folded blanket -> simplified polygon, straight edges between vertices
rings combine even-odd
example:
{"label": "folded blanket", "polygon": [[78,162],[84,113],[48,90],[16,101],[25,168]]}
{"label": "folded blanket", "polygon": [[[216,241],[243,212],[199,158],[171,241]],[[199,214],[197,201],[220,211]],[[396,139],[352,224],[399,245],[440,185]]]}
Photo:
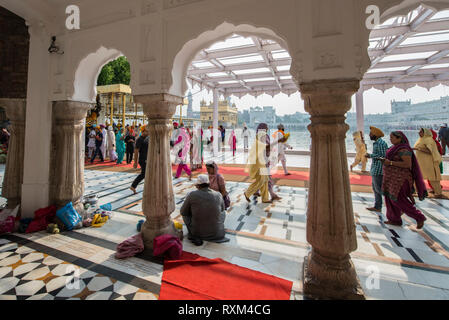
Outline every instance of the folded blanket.
{"label": "folded blanket", "polygon": [[153,241],[153,255],[156,256],[167,257],[167,258],[176,260],[180,258],[182,254],[182,244],[179,238],[172,235],[161,235],[163,236],[156,237]]}
{"label": "folded blanket", "polygon": [[140,253],[144,250],[144,246],[142,236],[140,233],[134,236],[127,239],[123,242],[118,245],[117,248],[115,256],[118,259],[122,259],[135,256],[136,254]]}

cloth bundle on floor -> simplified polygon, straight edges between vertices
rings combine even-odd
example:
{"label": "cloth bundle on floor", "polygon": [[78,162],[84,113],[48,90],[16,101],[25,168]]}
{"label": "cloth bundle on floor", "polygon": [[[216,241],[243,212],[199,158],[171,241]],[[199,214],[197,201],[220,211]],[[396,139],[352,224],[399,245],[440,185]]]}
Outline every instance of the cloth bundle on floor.
{"label": "cloth bundle on floor", "polygon": [[292,282],[270,275],[231,264],[221,259],[210,259],[186,252],[183,252],[182,257],[178,260],[170,261],[166,260],[164,264],[164,268],[159,299],[162,300],[289,300],[293,284]]}
{"label": "cloth bundle on floor", "polygon": [[15,226],[15,221],[19,210],[19,206],[17,206],[14,210],[8,209],[4,209],[0,211],[0,235],[5,233],[9,233],[14,232]]}
{"label": "cloth bundle on floor", "polygon": [[20,222],[18,230],[19,233],[25,233],[29,225],[33,220],[34,219],[28,218],[23,218],[25,219],[21,219]]}
{"label": "cloth bundle on floor", "polygon": [[153,241],[153,255],[159,257],[164,257],[175,260],[180,258],[182,254],[182,244],[179,238],[172,235],[161,235],[163,236],[156,237]]}
{"label": "cloth bundle on floor", "polygon": [[0,235],[4,234],[5,233],[10,233],[14,231],[15,223],[15,218],[11,216],[10,216],[5,219],[1,221],[0,222]]}
{"label": "cloth bundle on floor", "polygon": [[40,209],[35,212],[35,216],[33,220],[28,226],[26,230],[26,233],[32,233],[41,231],[46,230],[48,225],[53,222],[54,219],[56,215],[56,209],[58,209],[54,206],[51,206],[46,208]]}
{"label": "cloth bundle on floor", "polygon": [[142,237],[141,233],[139,233],[127,239],[118,245],[116,251],[115,257],[118,259],[123,259],[135,256],[136,254],[140,253],[144,250],[144,246]]}

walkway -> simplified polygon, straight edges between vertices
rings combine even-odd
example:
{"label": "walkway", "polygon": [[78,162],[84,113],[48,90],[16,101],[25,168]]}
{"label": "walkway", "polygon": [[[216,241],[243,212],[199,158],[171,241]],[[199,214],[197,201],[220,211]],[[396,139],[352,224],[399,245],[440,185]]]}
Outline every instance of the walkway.
{"label": "walkway", "polygon": [[[100,198],[100,204],[112,203],[115,214],[112,220],[100,229],[88,228],[52,236],[44,232],[30,235],[16,234],[0,238],[0,299],[157,299],[160,289],[163,266],[160,260],[141,255],[121,262],[113,257],[116,245],[136,232],[136,224],[142,217],[141,201],[143,185],[139,187],[137,196],[132,195],[128,188],[135,175],[131,173],[86,170],[86,194],[96,193]],[[414,222],[406,218],[404,228],[385,226],[381,217],[364,209],[373,202],[373,194],[353,192],[353,201],[357,227],[358,250],[351,255],[368,299],[449,299],[449,202],[430,199],[418,204],[428,219],[423,231],[417,231],[414,227]],[[307,190],[303,188],[279,186],[275,189],[283,199],[275,204],[269,205],[253,202],[248,204],[242,195],[248,184],[241,182],[228,182],[232,205],[228,213],[225,225],[231,243],[217,244],[206,242],[201,247],[195,247],[185,238],[183,242],[184,250],[210,258],[218,257],[235,264],[293,281],[292,299],[303,299],[301,284],[303,260],[309,249],[306,239],[306,222]],[[183,178],[173,181],[177,208],[171,217],[180,221],[179,209],[187,193],[194,188],[191,182]],[[80,272],[81,284],[78,289],[68,290],[65,285],[74,270],[67,267],[72,265]],[[380,279],[379,286],[369,276],[379,272]]]}

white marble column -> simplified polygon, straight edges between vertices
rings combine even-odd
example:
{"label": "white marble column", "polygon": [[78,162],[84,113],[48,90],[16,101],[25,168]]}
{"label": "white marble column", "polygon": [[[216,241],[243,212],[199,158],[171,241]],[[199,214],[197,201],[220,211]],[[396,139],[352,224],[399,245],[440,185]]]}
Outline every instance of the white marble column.
{"label": "white marble column", "polygon": [[150,140],[148,152],[145,182],[142,204],[144,213],[146,217],[146,221],[142,227],[142,233],[146,249],[153,249],[153,241],[155,237],[166,234],[178,235],[170,216],[175,210],[175,204],[172,180],[172,172],[170,154],[170,139],[173,128],[171,120],[176,111],[176,107],[184,102],[181,97],[165,94],[149,94],[147,95],[139,95],[134,97],[135,102],[143,105],[144,112],[149,119],[148,124],[148,128]]}
{"label": "white marble column", "polygon": [[81,199],[84,193],[84,145],[85,143],[83,139],[84,123],[88,110],[92,108],[93,104],[73,101],[58,101],[53,103],[53,112],[54,118],[52,134],[50,194],[51,203],[55,205],[59,208],[70,202],[72,202],[76,210],[81,214],[83,210]]}
{"label": "white marble column", "polygon": [[219,94],[217,89],[214,89],[213,92],[213,132],[212,130],[213,138],[213,150],[214,156],[217,156],[219,151],[219,139],[221,139],[221,135],[219,135],[218,127],[219,109]]}
{"label": "white marble column", "polygon": [[51,56],[48,52],[49,41],[51,36],[45,30],[45,26],[36,23],[29,26],[30,40],[30,46],[28,70],[28,78],[26,104],[26,124],[24,150],[24,165],[21,206],[22,218],[33,218],[36,210],[47,207],[49,203],[50,159],[52,114],[52,103],[49,99],[49,95],[51,90],[50,67],[50,60]]}
{"label": "white marble column", "polygon": [[364,89],[360,88],[356,95],[356,109],[357,125],[358,131],[360,131],[364,132]]}
{"label": "white marble column", "polygon": [[25,99],[0,99],[0,106],[6,109],[6,115],[10,122],[10,126],[9,131],[11,135],[9,141],[7,158],[2,189],[2,196],[7,199],[7,208],[13,209],[19,204],[21,203],[22,185],[23,181],[25,133],[26,101]]}
{"label": "white marble column", "polygon": [[313,248],[304,262],[304,295],[314,298],[329,299],[363,299],[363,292],[359,284],[355,269],[349,254],[357,249],[357,243],[346,153],[345,137],[349,127],[345,122],[345,115],[351,108],[351,98],[359,88],[359,81],[334,80],[330,81],[323,80],[300,85],[300,90],[305,103],[305,109],[311,116],[311,124],[309,128],[312,139],[312,147],[309,195],[307,217],[307,239]]}

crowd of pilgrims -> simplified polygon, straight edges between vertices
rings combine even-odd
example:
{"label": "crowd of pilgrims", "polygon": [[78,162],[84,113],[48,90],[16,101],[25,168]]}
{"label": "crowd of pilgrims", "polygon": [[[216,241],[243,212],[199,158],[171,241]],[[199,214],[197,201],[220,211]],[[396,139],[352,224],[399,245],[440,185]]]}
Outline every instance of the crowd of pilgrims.
{"label": "crowd of pilgrims", "polygon": [[[449,129],[447,124],[442,124],[438,133],[432,129],[422,127],[419,131],[419,139],[412,147],[407,137],[402,131],[392,131],[389,137],[391,147],[382,139],[385,135],[381,129],[374,127],[370,127],[370,138],[373,142],[373,153],[368,153],[366,144],[363,138],[363,132],[353,132],[354,141],[357,151],[355,162],[350,166],[351,172],[357,164],[362,164],[362,172],[366,172],[366,166],[368,159],[372,159],[370,174],[372,178],[372,185],[375,197],[375,205],[366,209],[381,214],[383,203],[385,201],[387,219],[384,224],[399,226],[403,225],[402,215],[405,214],[416,221],[418,229],[422,229],[426,218],[416,206],[415,196],[422,202],[431,194],[438,199],[448,199],[443,193],[443,189],[441,184],[443,171],[443,157],[446,153],[446,148],[449,144]],[[428,190],[424,180],[427,180],[430,189]]]}
{"label": "crowd of pilgrims", "polygon": [[[188,194],[181,208],[181,214],[189,232],[188,237],[196,245],[201,245],[203,240],[212,241],[220,243],[230,241],[225,237],[224,228],[225,212],[231,205],[224,177],[220,174],[218,165],[213,161],[208,161],[206,165],[207,174],[200,174],[194,184],[197,190]],[[146,126],[127,126],[123,128],[114,126],[94,125],[86,129],[86,157],[92,164],[97,157],[104,163],[106,158],[121,165],[126,158],[126,164],[131,164],[134,160],[134,169],[139,164],[142,171],[135,180],[130,188],[135,194],[138,184],[145,179],[146,159],[148,151],[149,137]],[[204,164],[204,153],[206,149],[212,152],[214,143],[214,135],[211,127],[204,130],[196,123],[191,129],[175,122],[170,140],[171,153],[174,157],[173,164],[178,166],[174,178],[179,178],[184,170],[191,181],[192,179],[192,171],[201,170]],[[266,188],[262,185],[254,189],[256,195],[261,194],[264,202],[279,200],[282,199],[273,192],[273,183],[270,175],[269,179],[270,187]],[[249,152],[249,157],[254,163],[249,166],[249,171],[253,172],[255,167],[266,162],[266,159],[256,159],[260,145],[256,141]],[[281,155],[285,149],[291,146],[285,144],[284,129],[281,124],[278,131],[274,134],[275,140],[286,145],[279,149]],[[237,147],[237,138],[233,129],[228,138],[229,148],[235,157]],[[250,143],[250,133],[245,123],[242,135],[245,151],[248,151]],[[225,144],[226,130],[223,126],[219,127],[218,141],[219,149],[223,149]],[[285,156],[280,159],[284,167],[285,175],[291,175],[286,171]],[[271,200],[266,199],[265,190],[270,191]],[[264,155],[269,156],[269,145],[267,151]],[[268,137],[266,141],[270,145]]]}
{"label": "crowd of pilgrims", "polygon": [[[92,164],[97,157],[103,162],[108,158],[111,161],[116,161],[117,164],[122,164],[126,157],[126,164],[132,164],[137,141],[147,127],[140,124],[136,126],[126,125],[124,128],[116,125],[106,127],[102,124],[98,125],[94,124],[86,128],[85,141],[86,157]],[[203,167],[203,157],[205,146],[211,151],[213,142],[212,126],[205,131],[195,124],[192,128],[185,127],[184,124],[173,123],[174,128],[170,141],[171,149],[181,144],[183,151],[175,160],[179,165],[182,161],[181,169],[184,169],[190,177],[191,172]],[[237,148],[237,139],[235,134],[235,130],[232,130],[229,139],[229,147],[235,157]],[[219,128],[219,143],[224,146],[225,143],[226,129],[221,125]],[[187,155],[191,155],[190,160],[190,169],[186,164]],[[249,135],[244,133],[242,136],[247,144]]]}
{"label": "crowd of pilgrims", "polygon": [[[390,136],[391,148],[382,138],[386,135],[377,127],[370,127],[370,138],[373,142],[373,152],[369,153],[361,131],[352,133],[357,151],[354,163],[350,166],[351,172],[357,164],[362,166],[362,173],[367,173],[366,168],[368,159],[372,160],[370,172],[375,199],[375,206],[366,209],[382,214],[383,202],[386,206],[386,224],[402,226],[402,215],[405,214],[416,220],[418,229],[423,228],[426,218],[416,206],[415,196],[422,201],[428,197],[428,191],[424,181],[427,180],[430,187],[429,192],[434,194],[434,198],[447,199],[442,190],[443,156],[449,143],[449,128],[443,124],[438,133],[430,129],[422,128],[419,133],[420,138],[412,148],[404,132],[398,131],[392,132]],[[181,208],[181,214],[189,232],[188,238],[199,246],[203,240],[219,242],[229,241],[224,235],[224,226],[225,212],[231,205],[224,178],[219,172],[219,168],[215,162],[210,161],[206,163],[207,174],[200,174],[194,184],[197,190],[188,194]],[[285,150],[292,147],[287,144],[289,136],[282,125],[278,125],[278,130],[271,136],[267,124],[262,123],[257,127],[255,139],[251,139],[248,129],[245,124],[242,136],[245,152],[249,151],[246,171],[253,181],[243,195],[248,202],[252,196],[261,197],[263,203],[270,203],[281,199],[273,190],[272,170],[281,162],[284,168],[284,175],[290,175],[286,166]],[[144,180],[149,139],[146,126],[118,128],[101,125],[90,128],[86,135],[86,143],[89,161],[93,162],[98,155],[103,162],[106,157],[120,165],[126,156],[126,163],[130,164],[137,155],[139,160],[134,159],[134,168],[139,163],[143,171],[130,188],[136,193],[137,184]],[[199,125],[194,125],[191,129],[175,122],[170,142],[171,151],[174,157],[174,164],[178,166],[174,177],[179,178],[184,170],[191,181],[192,171],[203,169],[205,149],[213,150],[213,135],[210,127],[204,131]],[[235,130],[229,136],[228,144],[235,157],[237,141]],[[219,129],[219,144],[224,147],[226,131],[221,125]]]}

